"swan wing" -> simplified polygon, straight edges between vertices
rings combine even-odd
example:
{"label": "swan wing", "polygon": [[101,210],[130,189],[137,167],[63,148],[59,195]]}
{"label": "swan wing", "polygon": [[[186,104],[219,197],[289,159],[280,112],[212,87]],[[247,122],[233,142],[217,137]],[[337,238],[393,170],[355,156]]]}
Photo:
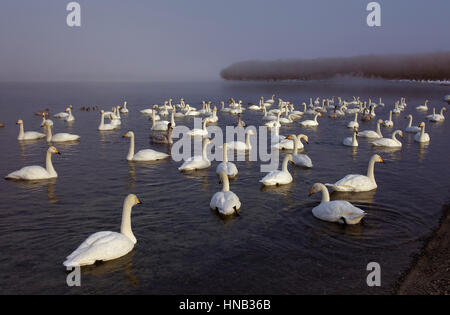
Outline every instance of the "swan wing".
{"label": "swan wing", "polygon": [[168,157],[169,155],[165,153],[150,149],[139,150],[133,157],[133,160],[138,161],[145,161],[158,160],[163,159]]}
{"label": "swan wing", "polygon": [[50,174],[48,173],[46,169],[40,166],[28,166],[21,169],[11,173],[6,176],[6,178],[11,179],[33,180],[46,179],[51,178]]}
{"label": "swan wing", "polygon": [[348,192],[368,191],[376,188],[378,186],[368,178],[370,177],[362,175],[356,175],[352,174],[346,176],[334,184],[328,184],[330,183],[324,184],[330,187],[337,191]]}
{"label": "swan wing", "polygon": [[267,186],[279,184],[287,184],[291,182],[292,182],[292,177],[290,173],[289,172],[285,172],[278,170],[269,173],[260,180],[260,182]]}
{"label": "swan wing", "polygon": [[321,205],[314,207],[312,211],[315,217],[321,220],[332,222],[340,222],[341,218],[345,218],[345,222],[349,224],[355,224],[359,222],[366,214],[364,211],[354,206],[350,203],[346,201],[341,200],[337,200],[319,204]]}
{"label": "swan wing", "polygon": [[312,160],[307,155],[303,154],[295,154],[297,155],[293,155],[293,160],[296,165],[310,168],[313,167]]}

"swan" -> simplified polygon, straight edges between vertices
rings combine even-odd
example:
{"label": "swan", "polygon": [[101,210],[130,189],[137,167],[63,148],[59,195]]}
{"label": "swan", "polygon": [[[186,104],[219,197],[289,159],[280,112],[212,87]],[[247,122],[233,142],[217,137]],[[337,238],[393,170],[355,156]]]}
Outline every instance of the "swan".
{"label": "swan", "polygon": [[320,204],[312,209],[312,212],[315,217],[323,221],[336,222],[343,224],[358,224],[361,220],[367,213],[362,210],[352,205],[349,201],[339,200],[330,201],[329,193],[327,187],[320,183],[315,183],[312,188],[309,194],[310,196],[317,192],[322,192],[322,199]]}
{"label": "swan", "polygon": [[173,144],[172,135],[173,128],[171,124],[169,123],[167,132],[167,136],[162,134],[151,135],[150,138],[150,139],[152,143],[167,144]]}
{"label": "swan", "polygon": [[281,127],[280,120],[281,113],[280,111],[277,115],[275,120],[270,121],[266,123],[265,124],[266,127],[270,129],[271,128],[277,128]]}
{"label": "swan", "polygon": [[400,114],[402,110],[399,108],[399,102],[397,102],[399,101],[395,102],[394,107],[395,108],[391,111],[395,114]]}
{"label": "swan", "polygon": [[208,118],[211,123],[219,122],[218,121],[219,119],[217,115],[217,107],[213,107],[215,108],[213,109],[212,113],[209,118]]}
{"label": "swan", "polygon": [[131,217],[132,207],[142,203],[135,194],[129,194],[125,199],[123,204],[121,228],[120,233],[109,231],[103,231],[92,234],[74,251],[69,255],[63,263],[64,266],[69,267],[73,267],[93,264],[97,261],[107,261],[119,258],[129,253],[134,247],[137,241],[132,231],[131,224]]}
{"label": "swan", "polygon": [[443,107],[440,112],[440,114],[433,114],[429,119],[430,121],[435,122],[440,122],[445,120],[444,111],[448,110],[444,107]]}
{"label": "swan", "polygon": [[152,114],[152,125],[151,130],[158,131],[167,131],[168,129],[168,124],[170,123],[172,127],[175,127],[175,121],[174,119],[175,111],[172,111],[171,117],[171,121],[170,122],[165,120],[156,120],[156,115],[155,110]]}
{"label": "swan", "polygon": [[[263,106],[262,103],[262,98],[260,98],[259,105],[260,106],[253,104],[252,105],[247,108],[252,111],[256,111],[261,110]],[[249,104],[250,106],[250,103]]]}
{"label": "swan", "polygon": [[191,107],[188,105],[186,105],[187,111],[185,112],[185,116],[197,116],[201,114],[195,109],[196,108]]}
{"label": "swan", "polygon": [[301,144],[303,149],[303,145],[300,140],[300,136],[291,135],[287,137],[289,138],[287,139],[293,139],[294,141],[293,158],[293,162],[295,165],[304,167],[309,168],[313,167],[313,165],[311,159],[305,154],[298,154],[299,146]]}
{"label": "swan", "polygon": [[267,186],[280,185],[292,183],[293,179],[287,168],[288,164],[288,162],[293,162],[293,157],[291,154],[287,154],[284,159],[283,161],[281,170],[275,170],[270,172],[259,181],[260,182],[264,185]]}
{"label": "swan", "polygon": [[374,154],[369,161],[367,176],[351,174],[346,176],[334,184],[324,184],[330,187],[335,191],[348,192],[361,192],[370,191],[377,188],[377,186],[374,175],[374,164],[377,162],[384,163],[383,159],[377,154]]}
{"label": "swan", "polygon": [[123,113],[129,113],[129,110],[127,108],[127,103],[125,100],[123,106],[120,111]]}
{"label": "swan", "polygon": [[409,122],[407,127],[406,130],[405,128],[406,132],[415,133],[419,132],[421,130],[420,128],[416,126],[412,126],[413,117],[410,113],[409,115],[405,116],[405,119],[408,119],[409,117]]}
{"label": "swan", "polygon": [[65,116],[65,121],[70,122],[70,121],[74,121],[75,119],[75,118],[72,114],[71,107],[70,107],[66,109],[66,112],[68,112],[68,116],[66,118]]}
{"label": "swan", "polygon": [[425,124],[424,122],[420,122],[422,123],[418,126],[421,128],[421,131],[417,133],[414,137],[414,139],[416,142],[420,142],[422,143],[431,141],[428,133],[425,133]]}
{"label": "swan", "polygon": [[377,125],[377,131],[367,130],[359,132],[358,133],[358,137],[362,137],[372,139],[378,139],[383,137],[381,132],[380,125],[384,123],[383,122],[382,120],[378,120]]}
{"label": "swan", "polygon": [[279,127],[276,127],[271,129],[271,142],[274,143],[278,143],[286,138],[285,136],[281,135],[279,135]]}
{"label": "swan", "polygon": [[436,108],[433,107],[432,114],[428,115],[426,115],[426,118],[429,119],[433,117],[435,114],[436,116]]}
{"label": "swan", "polygon": [[21,169],[13,172],[7,175],[5,179],[31,180],[40,180],[44,179],[57,178],[58,176],[53,166],[51,158],[52,154],[61,154],[54,146],[50,146],[47,150],[46,157],[46,168],[39,166],[28,166]]}
{"label": "swan", "polygon": [[156,112],[156,109],[158,105],[154,104],[156,105],[153,105],[153,108],[150,108],[142,110],[140,112],[145,115],[152,115],[155,110]]}
{"label": "swan", "polygon": [[384,126],[389,128],[394,126],[394,124],[392,120],[392,109],[389,113],[389,118],[388,120],[384,120]]}
{"label": "swan", "polygon": [[254,131],[250,129],[246,133],[246,139],[245,143],[241,141],[232,141],[227,143],[227,146],[228,150],[243,151],[247,151],[251,150],[252,147],[250,141],[250,136],[251,136],[255,135]]}
{"label": "swan", "polygon": [[119,126],[121,125],[121,120],[119,106],[114,108],[113,107],[113,112],[111,122],[110,122],[112,125]]}
{"label": "swan", "polygon": [[355,112],[355,117],[353,121],[351,121],[347,124],[347,128],[359,128],[358,117],[358,112]]}
{"label": "swan", "polygon": [[[58,118],[64,119],[68,117],[70,115],[66,112],[68,111],[66,109],[65,112],[61,112],[54,115],[53,116],[53,117]],[[70,105],[69,108],[72,108],[72,105]]]}
{"label": "swan", "polygon": [[295,146],[295,142],[297,142],[297,148],[299,149],[303,149],[304,147],[303,143],[301,142],[302,138],[306,143],[310,143],[309,142],[308,136],[307,136],[303,134],[299,134],[298,136],[294,135],[291,135],[287,137],[287,138],[276,144],[273,147],[280,150],[280,149],[293,150]]}
{"label": "swan", "polygon": [[227,107],[225,107],[225,103],[226,102],[222,101],[220,103],[222,107],[221,106],[221,111],[224,112],[228,112],[232,109],[231,108]]}
{"label": "swan", "polygon": [[322,116],[322,114],[320,113],[316,113],[314,119],[315,120],[307,120],[300,122],[300,125],[303,127],[312,127],[317,126],[320,124],[317,121],[317,117]]}
{"label": "swan", "polygon": [[347,146],[356,147],[358,146],[357,136],[358,132],[359,131],[355,128],[353,131],[353,135],[352,137],[348,137],[344,138],[343,143],[343,145]]}
{"label": "swan", "polygon": [[220,181],[223,185],[222,191],[216,192],[213,196],[210,202],[210,208],[215,210],[219,212],[220,214],[225,215],[231,215],[235,213],[238,214],[238,210],[241,208],[241,203],[238,196],[229,189],[229,180],[227,174],[224,172],[220,172]]}
{"label": "swan", "polygon": [[187,171],[203,169],[208,168],[210,167],[211,163],[208,158],[206,149],[208,144],[212,142],[207,138],[203,138],[202,151],[202,155],[200,156],[195,156],[191,157],[184,162],[178,169],[178,170],[183,171]]}
{"label": "swan", "polygon": [[275,95],[274,93],[271,98],[271,99],[266,100],[265,104],[266,103],[270,105],[269,106],[273,104],[274,104],[275,100],[274,101]]}
{"label": "swan", "polygon": [[241,119],[241,115],[240,112],[237,116],[238,120],[235,126],[240,127],[245,127],[246,125],[246,123]]}
{"label": "swan", "polygon": [[18,125],[19,125],[19,134],[17,139],[20,140],[33,140],[45,138],[45,134],[37,132],[31,131],[24,132],[23,120],[19,120],[15,123]]}
{"label": "swan", "polygon": [[58,133],[54,135],[52,135],[52,129],[51,131],[52,126],[50,124],[46,124],[47,132],[47,142],[63,142],[74,141],[79,140],[80,136],[78,135],[67,133]]}
{"label": "swan", "polygon": [[223,143],[223,161],[217,166],[216,170],[216,174],[220,175],[221,172],[224,172],[228,176],[232,178],[238,175],[238,170],[236,166],[233,162],[229,162],[228,160],[227,153],[227,143]]}
{"label": "swan", "polygon": [[428,111],[428,106],[429,100],[425,100],[425,101],[424,105],[417,106],[416,109],[416,110],[421,111]]}
{"label": "swan", "polygon": [[135,155],[134,149],[135,145],[135,137],[134,132],[130,131],[123,136],[125,138],[130,138],[130,144],[128,154],[126,158],[129,161],[149,161],[165,159],[165,158],[169,157],[169,155],[165,153],[160,152],[150,149],[146,149],[138,151]]}
{"label": "swan", "polygon": [[45,127],[46,124],[48,124],[52,126],[54,125],[52,124],[54,124],[52,120],[48,119],[46,119],[46,114],[44,113],[42,113],[42,118],[41,127]]}
{"label": "swan", "polygon": [[206,126],[208,122],[209,124],[209,118],[205,118],[203,121],[203,128],[201,129],[196,128],[191,130],[187,133],[188,135],[193,137],[198,136],[206,137],[208,136],[208,132]]}
{"label": "swan", "polygon": [[102,110],[100,111],[101,117],[101,121],[99,127],[98,125],[98,130],[103,131],[109,131],[113,130],[117,128],[117,125],[109,124],[105,124],[104,122],[105,114],[104,110]]}
{"label": "swan", "polygon": [[263,121],[272,121],[277,120],[277,116],[272,114],[268,114],[266,107],[265,105],[263,108],[264,117],[263,115],[262,120]]}
{"label": "swan", "polygon": [[387,147],[396,148],[400,148],[402,147],[402,143],[395,137],[398,135],[403,138],[403,134],[401,130],[397,130],[392,134],[392,138],[381,138],[374,141],[372,143],[373,146]]}

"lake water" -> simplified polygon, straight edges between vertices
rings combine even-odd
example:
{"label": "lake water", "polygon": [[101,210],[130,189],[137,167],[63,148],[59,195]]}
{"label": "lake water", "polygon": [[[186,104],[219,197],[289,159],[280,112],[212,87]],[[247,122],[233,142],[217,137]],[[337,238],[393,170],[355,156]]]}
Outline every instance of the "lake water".
{"label": "lake water", "polygon": [[[381,129],[385,137],[407,125],[406,114],[413,113],[415,125],[426,119],[414,109],[428,98],[432,108],[445,105],[441,98],[449,93],[450,87],[427,84],[365,80],[332,80],[304,83],[242,83],[238,82],[152,83],[0,83],[0,121],[6,125],[0,129],[0,172],[3,176],[26,165],[45,165],[46,140],[29,143],[18,142],[16,121],[22,118],[26,130],[40,131],[41,117],[33,115],[36,110],[50,108],[53,114],[63,111],[68,104],[73,104],[76,120],[71,125],[54,117],[54,132],[71,132],[81,136],[80,143],[55,145],[63,154],[52,159],[59,176],[56,180],[30,183],[0,180],[0,293],[63,294],[79,293],[220,294],[327,294],[336,293],[377,294],[392,293],[399,275],[406,270],[423,243],[424,238],[435,229],[450,194],[449,146],[450,128],[448,122],[426,125],[432,141],[424,147],[414,142],[413,135],[405,133],[402,150],[386,151],[373,148],[363,139],[356,151],[342,145],[343,138],[351,135],[345,125],[354,115],[335,120],[323,116],[317,129],[302,129],[298,123],[283,126],[279,134],[306,133],[310,141],[305,150],[315,165],[310,171],[290,166],[293,184],[271,189],[261,189],[260,161],[236,161],[240,174],[231,184],[231,189],[239,196],[242,203],[241,215],[224,220],[208,208],[210,199],[221,187],[215,174],[216,160],[209,169],[182,175],[177,169],[181,164],[170,159],[149,163],[129,163],[125,159],[130,141],[121,136],[130,129],[136,133],[136,150],[148,147],[167,152],[167,147],[149,144],[151,122],[138,111],[172,97],[176,104],[181,97],[199,109],[202,100],[212,100],[214,105],[231,98],[256,103],[261,95],[267,98],[274,94],[297,105],[311,97],[342,96],[345,100],[356,94],[362,99],[382,97],[386,107],[376,109],[377,117],[386,120],[395,100],[406,96],[407,111],[393,117],[394,129]],[[144,204],[133,208],[132,227],[138,243],[131,253],[120,259],[81,269],[81,287],[68,287],[62,262],[89,234],[103,230],[119,231],[123,198],[130,193],[136,193]],[[319,221],[312,216],[311,209],[320,202],[320,195],[307,196],[314,182],[333,182],[350,173],[366,174],[369,157],[378,152],[387,163],[375,165],[375,175],[379,188],[374,192],[349,195],[333,194],[331,199],[346,199],[369,213],[360,225],[348,226]],[[122,116],[122,125],[117,131],[98,132],[99,112],[79,111],[80,106],[98,106],[107,110],[127,99],[130,113]],[[373,260],[381,265],[381,287],[371,288],[366,285],[366,265]],[[246,111],[242,118],[249,125],[260,125],[262,113]],[[236,117],[219,112],[219,126],[223,127],[236,121]],[[360,122],[360,130],[375,129],[376,119],[366,123]],[[177,125],[193,126],[193,118],[177,119]]]}

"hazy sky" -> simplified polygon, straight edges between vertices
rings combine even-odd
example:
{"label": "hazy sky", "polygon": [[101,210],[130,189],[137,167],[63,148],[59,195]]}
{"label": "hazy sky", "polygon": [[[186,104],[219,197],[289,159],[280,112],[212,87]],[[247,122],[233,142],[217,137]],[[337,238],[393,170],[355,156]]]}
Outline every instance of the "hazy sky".
{"label": "hazy sky", "polygon": [[0,8],[0,81],[56,81],[60,80],[149,81],[219,79],[219,71],[233,62],[251,59],[313,58],[367,54],[410,53],[450,50],[450,0],[390,0],[378,1],[382,6],[381,28],[369,28],[366,24],[366,6],[371,0],[134,0],[80,0],[82,25],[78,28],[69,28],[66,23],[66,5],[71,1],[61,0],[1,0]]}

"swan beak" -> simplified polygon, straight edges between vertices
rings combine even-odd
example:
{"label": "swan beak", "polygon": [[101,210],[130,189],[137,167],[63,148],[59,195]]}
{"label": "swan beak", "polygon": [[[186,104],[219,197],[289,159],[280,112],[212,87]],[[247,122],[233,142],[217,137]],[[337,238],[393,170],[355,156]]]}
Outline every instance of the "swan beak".
{"label": "swan beak", "polygon": [[16,125],[19,125],[21,123],[18,121],[17,120]]}
{"label": "swan beak", "polygon": [[384,163],[384,161],[380,156],[380,162],[383,163]]}
{"label": "swan beak", "polygon": [[292,139],[292,137],[290,136],[288,136],[287,139]]}
{"label": "swan beak", "polygon": [[56,149],[55,152],[56,154],[61,155],[61,152]]}
{"label": "swan beak", "polygon": [[309,196],[313,195],[315,192],[313,187],[309,193]]}
{"label": "swan beak", "polygon": [[129,136],[128,133],[122,136],[124,138]]}
{"label": "swan beak", "polygon": [[304,141],[308,144],[309,144],[309,140],[307,139]]}

